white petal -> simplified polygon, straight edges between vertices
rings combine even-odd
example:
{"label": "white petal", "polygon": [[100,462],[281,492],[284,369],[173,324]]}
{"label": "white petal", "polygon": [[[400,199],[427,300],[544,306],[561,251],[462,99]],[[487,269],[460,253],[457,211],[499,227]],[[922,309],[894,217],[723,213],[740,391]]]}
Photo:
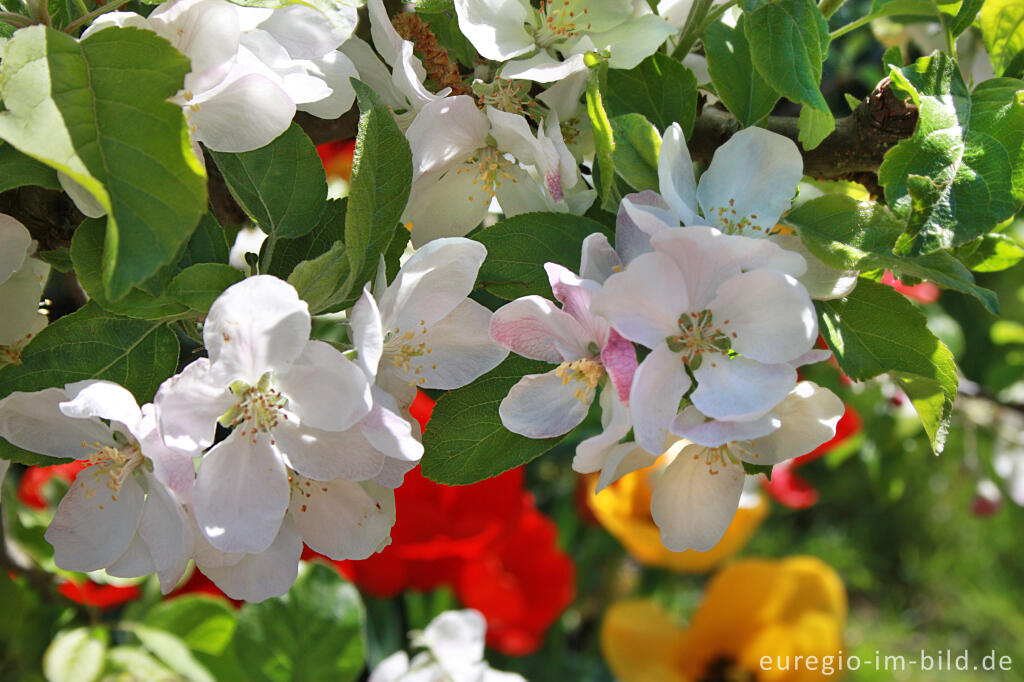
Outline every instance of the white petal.
{"label": "white petal", "polygon": [[[549,164],[548,153],[555,153],[554,147],[546,148],[531,129],[524,116],[502,111],[488,105],[486,113],[490,123],[490,135],[494,137],[498,149],[502,152],[513,154],[522,164],[537,167],[539,172],[543,174]],[[556,153],[554,159],[556,166],[558,161]]]}
{"label": "white petal", "polygon": [[796,384],[796,370],[787,363],[765,364],[747,358],[715,359],[707,356],[694,374],[698,386],[691,395],[692,402],[701,412],[712,418],[722,420],[748,420],[762,416],[780,402]]}
{"label": "white petal", "polygon": [[369,285],[366,285],[362,294],[350,311],[349,319],[353,345],[357,352],[356,363],[362,368],[368,379],[372,379],[376,376],[383,351],[383,332],[380,314],[376,301],[370,291]]}
{"label": "white petal", "polygon": [[266,551],[277,535],[288,504],[290,490],[285,470],[267,434],[259,433],[251,438],[237,430],[225,440],[219,443],[204,456],[197,474],[194,497],[195,515],[200,529],[213,546],[223,551],[257,553]]}
{"label": "white petal", "polygon": [[751,443],[752,454],[743,458],[756,464],[773,464],[808,453],[835,436],[837,424],[844,412],[842,401],[829,390],[809,381],[803,381],[773,410],[781,420],[781,428]]}
{"label": "white petal", "polygon": [[[526,375],[516,383],[499,405],[499,414],[503,424],[509,431],[532,438],[548,438],[566,434],[582,422],[586,416],[594,396],[594,389],[581,382],[573,380],[566,382],[552,371],[542,374]],[[576,396],[580,391],[583,399]]]}
{"label": "white petal", "polygon": [[476,150],[485,146],[490,125],[487,118],[477,107],[473,98],[466,95],[441,98],[425,105],[405,132],[412,151],[414,172],[418,175],[447,167],[452,161],[461,160],[473,155]]}
{"label": "white petal", "polygon": [[390,489],[396,489],[401,486],[404,481],[404,476],[418,465],[418,462],[413,462],[386,457],[381,472],[372,481],[382,487]]}
{"label": "white petal", "polygon": [[449,237],[461,237],[480,224],[488,212],[490,196],[479,184],[479,170],[475,163],[456,165],[444,172],[439,171],[421,176],[413,182],[409,200],[402,217],[403,223],[411,223],[411,242],[414,247],[421,248],[433,241]]}
{"label": "white petal", "polygon": [[460,30],[483,57],[497,61],[504,61],[523,54],[535,49],[533,38],[525,27],[532,9],[526,0],[455,0],[455,6]]}
{"label": "white petal", "polygon": [[[369,414],[361,420],[359,427],[361,433],[371,445],[389,458],[416,463],[423,455],[423,446],[416,437],[418,428],[402,415],[395,398],[380,388],[374,385],[373,390],[374,405]],[[389,466],[387,460],[384,466]]]}
{"label": "white petal", "polygon": [[719,460],[710,465],[705,460],[705,448],[692,444],[683,449],[676,458],[664,471],[653,487],[651,507],[652,518],[660,528],[663,545],[673,551],[708,551],[719,542],[735,515],[743,489],[744,471],[741,465],[733,463],[725,464]]}
{"label": "white petal", "polygon": [[346,431],[324,431],[284,422],[273,429],[273,443],[290,468],[305,476],[315,480],[324,481],[340,478],[359,481],[371,479],[379,473],[383,463],[384,455],[372,447],[365,439],[357,427]]}
{"label": "white petal", "polygon": [[197,93],[194,102],[198,110],[186,107],[190,123],[196,128],[196,138],[214,151],[231,152],[247,152],[264,147],[284,132],[290,124],[296,109],[294,102],[280,83],[260,73],[254,73],[239,66],[213,90]]}
{"label": "white petal", "polygon": [[367,0],[367,8],[369,16],[372,41],[377,51],[390,66],[395,67],[403,40],[394,28],[382,0]]}
{"label": "white petal", "polygon": [[338,31],[326,18],[322,13],[308,6],[292,4],[277,9],[264,21],[259,25],[260,29],[269,32],[288,52],[294,59],[316,59],[334,50],[350,36]]}
{"label": "white petal", "polygon": [[302,540],[293,527],[290,520],[286,518],[272,544],[264,551],[257,554],[247,554],[236,563],[225,566],[207,566],[197,562],[198,568],[231,598],[249,602],[257,602],[284,594],[293,585],[298,573],[298,566],[302,551]]}
{"label": "white petal", "polygon": [[859,273],[855,270],[838,270],[827,265],[809,251],[798,236],[790,234],[771,236],[770,240],[786,249],[800,254],[807,263],[807,271],[797,278],[807,289],[811,297],[816,300],[831,300],[847,296],[856,286]]}
{"label": "white petal", "polygon": [[361,484],[340,479],[325,482],[311,481],[297,476],[299,496],[291,505],[289,512],[296,529],[310,548],[335,560],[365,559],[390,542],[390,532],[395,520],[394,492],[371,483]]}
{"label": "white petal", "polygon": [[609,67],[619,69],[631,69],[636,67],[647,57],[654,53],[676,30],[665,19],[653,14],[646,14],[631,19],[609,30],[598,33],[590,33],[589,37],[596,47],[610,50]]}
{"label": "white petal", "polygon": [[739,265],[744,271],[758,269],[764,269],[775,270],[799,278],[807,272],[807,261],[799,251],[780,247],[775,238],[767,239],[737,235],[726,235],[725,241]]}
{"label": "white petal", "polygon": [[77,419],[66,416],[60,411],[59,404],[69,397],[63,389],[50,388],[31,393],[15,392],[0,401],[0,436],[16,446],[37,453],[54,457],[85,459],[95,450],[94,443],[98,442],[103,446],[114,446],[111,430],[97,419]]}
{"label": "white petal", "polygon": [[153,30],[172,43],[172,45],[190,59],[192,71],[199,72],[233,58],[237,48],[240,30],[237,12],[233,6],[218,0],[179,0],[161,5],[149,15],[148,22]]}
{"label": "white petal", "polygon": [[461,668],[467,665],[481,661],[484,655],[484,637],[486,629],[486,622],[481,612],[471,609],[456,611],[445,611],[431,621],[416,640],[416,644],[428,648],[443,669]]}
{"label": "white petal", "polygon": [[169,448],[163,441],[157,426],[156,407],[152,404],[147,404],[142,407],[142,417],[138,439],[142,453],[153,465],[153,475],[159,483],[171,489],[182,502],[191,502],[195,476],[195,461],[191,456]]}
{"label": "white petal", "polygon": [[703,222],[697,214],[697,185],[693,165],[681,127],[678,123],[674,123],[667,128],[663,138],[658,161],[659,186],[661,195],[683,223],[689,225],[699,224]]}
{"label": "white petal", "polygon": [[486,256],[486,248],[479,242],[462,238],[448,238],[435,240],[421,248],[405,263],[379,300],[379,305],[384,327],[401,333],[431,326],[451,312],[473,289],[478,271]]}
{"label": "white petal", "polygon": [[80,41],[99,31],[107,28],[118,27],[132,27],[151,31],[155,30],[146,18],[134,12],[124,11],[114,11],[98,16],[91,23],[81,34]]}
{"label": "white petal", "polygon": [[490,335],[493,340],[523,357],[554,363],[588,357],[592,354],[587,347],[592,339],[577,320],[548,300],[536,295],[531,295],[514,300],[495,311],[490,321]]}
{"label": "white petal", "polygon": [[200,358],[185,367],[182,372],[164,381],[153,400],[157,410],[160,432],[166,445],[175,450],[196,456],[213,443],[216,432],[217,420],[239,401],[228,389],[226,384],[212,374],[209,358]]}
{"label": "white petal", "polygon": [[367,682],[401,682],[410,665],[408,653],[400,650],[381,661],[371,673]]}
{"label": "white petal", "polygon": [[670,258],[660,253],[655,252],[641,255],[628,266],[624,272],[616,273],[605,282],[603,288],[594,297],[591,308],[593,313],[607,318],[615,329],[626,338],[652,348],[663,342],[665,338],[678,333],[678,317],[690,309],[687,285],[680,270]]}
{"label": "white petal", "polygon": [[425,388],[450,390],[464,386],[499,365],[508,355],[508,350],[491,339],[488,331],[492,317],[491,312],[482,305],[469,299],[464,299],[453,311],[409,342],[424,354],[410,357],[406,378]]}
{"label": "white petal", "polygon": [[594,233],[584,239],[582,247],[580,274],[582,278],[601,283],[617,271],[622,269],[622,261],[618,254],[608,241],[608,237],[602,233]]}
{"label": "white petal", "polygon": [[54,548],[54,559],[57,565],[66,570],[86,572],[107,567],[123,554],[134,537],[142,515],[144,494],[138,482],[132,477],[127,478],[117,491],[108,487],[109,478],[99,464],[80,471],[61,502],[53,519],[45,534],[45,538]]}
{"label": "white petal", "polygon": [[21,269],[23,265],[32,241],[30,233],[19,221],[5,214],[0,214],[0,284],[4,283],[13,273]]}
{"label": "white petal", "polygon": [[713,298],[718,287],[724,282],[741,271],[741,260],[731,247],[733,243],[728,236],[713,228],[696,226],[683,229],[664,230],[652,235],[651,242],[657,252],[669,256],[683,277],[689,299],[690,310],[695,312],[705,309]]}
{"label": "white petal", "polygon": [[146,502],[138,531],[139,536],[144,540],[149,550],[154,567],[153,572],[158,574],[163,595],[169,593],[179,582],[192,556],[193,540],[191,525],[181,507],[165,487],[154,477],[150,476]]}
{"label": "white petal", "polygon": [[790,364],[797,368],[807,365],[826,361],[832,357],[832,351],[825,349],[813,349],[791,361]]}
{"label": "white petal", "polygon": [[333,51],[319,58],[304,63],[309,73],[323,80],[330,89],[331,94],[325,98],[299,105],[298,109],[324,119],[336,119],[350,109],[355,99],[355,92],[349,79],[359,75],[352,61],[341,52]]}
{"label": "white petal", "polygon": [[317,340],[309,340],[301,354],[287,371],[275,376],[275,385],[288,400],[288,409],[298,414],[304,426],[331,431],[343,431],[353,426],[369,412],[372,403],[368,381],[363,370],[327,343]]}
{"label": "white petal", "polygon": [[679,403],[691,384],[680,355],[671,351],[665,342],[661,340],[636,370],[630,393],[630,408],[636,440],[644,449],[656,454],[662,452],[668,431],[678,411]]}
{"label": "white petal", "polygon": [[56,176],[61,187],[73,202],[78,210],[88,217],[93,218],[99,218],[105,216],[107,212],[106,208],[96,199],[92,193],[81,184],[63,172],[58,171]]}
{"label": "white petal", "polygon": [[698,201],[708,222],[728,231],[758,232],[765,233],[774,228],[780,217],[789,208],[803,173],[803,161],[796,144],[784,136],[756,127],[751,127],[738,132],[716,151],[708,169],[701,177],[697,192]]}
{"label": "white petal", "polygon": [[4,283],[0,285],[0,319],[4,319],[0,330],[0,345],[9,346],[21,342],[32,329],[37,327],[40,316],[39,309],[39,301],[50,270],[50,266],[34,258],[27,258],[21,269],[10,275]]}
{"label": "white petal", "polygon": [[392,81],[392,75],[367,43],[354,36],[339,48],[353,63],[359,74],[359,78],[376,92],[388,106],[394,109],[403,109],[407,104],[404,95],[397,89]]}
{"label": "white petal", "polygon": [[[779,428],[781,421],[777,415],[771,413],[750,421],[725,421],[715,420],[705,421],[696,408],[690,405],[676,419],[672,427],[672,432],[698,445],[709,447],[717,447],[733,441],[744,441],[765,436]],[[699,414],[700,420],[696,423],[687,423],[694,412]]]}
{"label": "white petal", "polygon": [[271,275],[258,275],[244,280],[226,289],[216,300],[211,307],[204,325],[204,341],[211,363],[211,370],[228,383],[239,378],[253,387],[267,371],[283,372],[304,351],[310,333],[311,322],[307,303],[301,300],[293,286]]}
{"label": "white petal", "polygon": [[531,56],[510,61],[505,64],[501,74],[503,78],[534,81],[540,83],[554,83],[586,73],[586,68],[582,54],[569,55],[564,61],[550,56],[546,51],[542,50]]}
{"label": "white petal", "polygon": [[608,321],[594,316],[590,311],[594,294],[602,288],[595,282],[583,279],[562,265],[549,262],[543,265],[554,296],[562,305],[562,309],[573,317],[584,327],[590,340],[597,342],[600,347],[606,339],[609,331]]}
{"label": "white petal", "polygon": [[628,264],[638,256],[653,250],[650,241],[652,235],[663,230],[679,226],[679,218],[660,195],[649,190],[643,192],[627,194],[622,200],[616,219],[615,247],[624,264]]}
{"label": "white petal", "polygon": [[105,570],[108,575],[120,578],[136,578],[153,574],[156,570],[146,542],[136,533],[125,551],[109,566]]}
{"label": "white petal", "polygon": [[818,335],[817,316],[805,288],[790,276],[767,270],[755,270],[737,275],[721,285],[709,307],[716,325],[721,325],[723,332],[731,336],[732,348],[747,357],[764,363],[788,362],[811,350]]}
{"label": "white petal", "polygon": [[426,74],[421,61],[413,53],[413,43],[404,40],[400,45],[398,54],[399,58],[391,75],[392,86],[405,98],[414,113],[431,102],[441,100],[448,91],[442,91],[442,95],[437,95],[428,91],[423,84]]}
{"label": "white petal", "polygon": [[[560,120],[567,120],[575,116],[580,107],[580,99],[585,89],[587,70],[583,69],[576,71],[573,61],[576,57],[571,55],[563,64],[568,64],[569,75],[554,82],[536,97],[553,112],[557,114]],[[514,66],[517,62],[512,62],[506,65],[506,70]]]}
{"label": "white petal", "polygon": [[97,417],[110,421],[117,421],[124,425],[136,439],[140,439],[142,413],[131,392],[118,384],[109,381],[88,380],[65,385],[65,390],[69,397],[67,401],[60,403],[59,409],[65,416],[78,419]]}

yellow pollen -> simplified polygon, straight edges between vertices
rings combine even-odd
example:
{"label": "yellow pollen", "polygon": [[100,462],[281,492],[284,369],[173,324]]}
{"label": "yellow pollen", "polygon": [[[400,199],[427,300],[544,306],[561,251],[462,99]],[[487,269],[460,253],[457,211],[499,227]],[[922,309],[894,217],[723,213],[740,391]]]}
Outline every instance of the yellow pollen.
{"label": "yellow pollen", "polygon": [[[592,389],[596,388],[600,380],[605,375],[605,369],[599,361],[587,358],[561,363],[554,371],[555,375],[561,379],[563,385],[568,385],[571,381],[582,382],[586,388]],[[583,404],[587,404],[587,391],[583,388],[577,388],[573,395]]]}

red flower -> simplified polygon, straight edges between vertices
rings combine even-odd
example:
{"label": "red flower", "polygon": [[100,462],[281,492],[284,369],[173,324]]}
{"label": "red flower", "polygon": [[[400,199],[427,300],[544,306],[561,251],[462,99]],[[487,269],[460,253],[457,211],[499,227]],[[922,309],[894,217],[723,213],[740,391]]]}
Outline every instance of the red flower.
{"label": "red flower", "polygon": [[891,271],[886,270],[880,282],[891,286],[905,296],[920,303],[926,304],[933,303],[938,300],[940,293],[938,286],[931,282],[923,282],[919,284],[910,286],[903,284],[895,278]]}
{"label": "red flower", "polygon": [[339,177],[350,182],[354,154],[355,140],[341,140],[318,145],[317,150],[328,177]]}
{"label": "red flower", "polygon": [[87,580],[81,582],[69,580],[59,585],[58,590],[64,596],[78,603],[103,609],[109,609],[138,598],[141,594],[140,588],[136,585],[120,586],[107,584],[103,585]]}
{"label": "red flower", "polygon": [[773,466],[771,480],[761,479],[762,486],[770,496],[783,505],[793,509],[805,509],[817,503],[819,496],[817,489],[796,473],[796,469],[824,455],[860,431],[862,424],[860,417],[852,407],[846,406],[845,412],[837,425],[836,435],[830,440],[809,453]]}
{"label": "red flower", "polygon": [[25,471],[20,480],[17,492],[18,499],[27,506],[34,509],[47,509],[54,495],[48,495],[46,489],[52,478],[56,478],[70,484],[74,479],[78,472],[85,468],[86,463],[82,461],[73,461],[66,463],[43,467],[37,466],[30,467]]}

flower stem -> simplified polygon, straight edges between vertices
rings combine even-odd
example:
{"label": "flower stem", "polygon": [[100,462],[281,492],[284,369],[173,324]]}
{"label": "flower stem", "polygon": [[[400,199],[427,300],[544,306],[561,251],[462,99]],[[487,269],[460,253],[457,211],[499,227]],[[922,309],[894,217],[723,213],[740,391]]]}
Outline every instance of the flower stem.
{"label": "flower stem", "polygon": [[36,21],[29,17],[11,12],[0,12],[0,22],[8,24],[17,28],[21,28],[33,25],[37,23]]}
{"label": "flower stem", "polygon": [[93,11],[86,14],[72,22],[68,26],[64,28],[64,32],[69,34],[74,30],[81,26],[87,24],[97,17],[101,15],[118,9],[129,2],[131,0],[111,0],[111,1]]}
{"label": "flower stem", "polygon": [[871,21],[876,18],[873,14],[869,14],[863,17],[862,17],[831,32],[830,37],[833,40],[847,33],[863,26],[867,24]]}

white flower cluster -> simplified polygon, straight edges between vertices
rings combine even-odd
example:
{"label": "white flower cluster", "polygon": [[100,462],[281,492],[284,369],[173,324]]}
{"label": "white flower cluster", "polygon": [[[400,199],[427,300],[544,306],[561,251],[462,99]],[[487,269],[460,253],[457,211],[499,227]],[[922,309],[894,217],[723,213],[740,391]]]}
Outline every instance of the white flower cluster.
{"label": "white flower cluster", "polygon": [[414,254],[388,285],[382,272],[373,291],[368,286],[348,316],[350,348],[345,352],[311,337],[311,316],[291,284],[267,275],[253,276],[227,289],[211,307],[202,332],[207,354],[164,382],[153,401],[140,409],[127,389],[107,381],[85,381],[31,393],[15,392],[0,401],[0,435],[18,447],[45,455],[85,460],[92,464],[77,476],[46,534],[60,567],[81,572],[105,568],[112,576],[135,577],[157,572],[165,593],[178,583],[190,559],[231,597],[255,602],[285,592],[294,582],[303,545],[334,559],[362,559],[388,545],[395,518],[394,490],[424,452],[408,413],[417,387],[448,389],[463,386],[500,363],[508,352],[488,338],[490,311],[467,298],[487,251],[480,243],[457,238],[436,240]]}
{"label": "white flower cluster", "polygon": [[[519,355],[558,364],[551,372],[523,377],[502,402],[499,410],[506,428],[535,439],[564,435],[583,421],[600,387],[603,432],[579,444],[573,468],[582,473],[600,472],[599,491],[626,473],[653,464],[664,451],[668,462],[654,486],[651,509],[666,548],[708,550],[722,537],[740,503],[746,464],[771,465],[809,452],[832,437],[844,406],[832,392],[797,377],[798,366],[826,359],[829,352],[813,350],[819,333],[812,297],[844,296],[856,282],[856,274],[832,271],[801,249],[799,239],[779,233],[775,226],[789,206],[802,173],[802,159],[793,141],[756,127],[739,132],[720,148],[698,184],[680,128],[675,124],[667,131],[659,157],[660,194],[648,192],[624,197],[618,218],[614,250],[603,233],[591,235],[584,242],[579,276],[556,264],[546,264],[552,290],[561,307],[537,295],[520,298],[495,311],[491,326],[491,337]],[[640,363],[635,343],[645,350]]]}

